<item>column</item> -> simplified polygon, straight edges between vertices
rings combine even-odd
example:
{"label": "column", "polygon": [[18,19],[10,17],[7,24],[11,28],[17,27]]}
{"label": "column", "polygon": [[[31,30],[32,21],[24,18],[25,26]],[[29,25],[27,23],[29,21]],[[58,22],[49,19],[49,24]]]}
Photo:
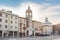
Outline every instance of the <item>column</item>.
{"label": "column", "polygon": [[25,37],[27,37],[27,33],[25,33]]}
{"label": "column", "polygon": [[7,38],[9,36],[9,32],[7,30]]}
{"label": "column", "polygon": [[17,32],[17,37],[20,37],[19,32]]}
{"label": "column", "polygon": [[4,31],[2,31],[2,37],[4,37]]}
{"label": "column", "polygon": [[23,36],[23,31],[22,33],[22,38]]}
{"label": "column", "polygon": [[34,32],[34,37],[35,35],[35,30]]}
{"label": "column", "polygon": [[14,30],[13,32],[13,38],[14,36]]}

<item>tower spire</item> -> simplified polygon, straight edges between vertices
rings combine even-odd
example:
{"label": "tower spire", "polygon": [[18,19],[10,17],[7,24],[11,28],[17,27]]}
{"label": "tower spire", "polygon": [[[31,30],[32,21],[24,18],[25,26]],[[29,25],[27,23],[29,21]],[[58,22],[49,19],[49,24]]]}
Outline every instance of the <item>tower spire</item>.
{"label": "tower spire", "polygon": [[28,9],[30,9],[30,6],[28,6]]}
{"label": "tower spire", "polygon": [[26,13],[32,13],[32,9],[31,11],[30,6],[28,6],[28,10],[27,8]]}

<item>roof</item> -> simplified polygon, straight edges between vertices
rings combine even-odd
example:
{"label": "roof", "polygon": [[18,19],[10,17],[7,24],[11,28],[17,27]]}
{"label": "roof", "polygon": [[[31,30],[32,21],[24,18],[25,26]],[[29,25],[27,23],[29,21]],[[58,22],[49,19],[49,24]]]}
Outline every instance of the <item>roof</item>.
{"label": "roof", "polygon": [[32,22],[36,22],[41,23],[43,22],[35,21],[37,20],[32,20]]}
{"label": "roof", "polygon": [[48,19],[46,16],[45,21],[43,24],[45,25],[48,25],[52,24]]}
{"label": "roof", "polygon": [[27,19],[24,17],[20,17],[18,18]]}
{"label": "roof", "polygon": [[7,14],[15,16],[18,16],[19,18],[19,16],[13,13],[11,12],[13,11],[8,11],[10,10],[6,11],[2,9],[3,10],[0,10],[1,13]]}

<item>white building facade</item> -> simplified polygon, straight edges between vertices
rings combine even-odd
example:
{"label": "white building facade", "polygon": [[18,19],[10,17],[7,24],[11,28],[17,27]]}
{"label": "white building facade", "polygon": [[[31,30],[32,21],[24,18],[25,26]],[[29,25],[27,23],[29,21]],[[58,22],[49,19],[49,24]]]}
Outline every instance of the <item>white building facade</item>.
{"label": "white building facade", "polygon": [[1,10],[0,11],[0,36],[5,37],[12,37],[17,36],[19,24],[18,20],[19,21],[18,19],[20,17],[17,15],[12,14],[12,11],[6,11],[3,9]]}
{"label": "white building facade", "polygon": [[43,28],[42,34],[47,35],[51,35],[53,31],[52,27],[52,23],[49,22],[47,16],[45,19],[45,23],[44,21],[42,28]]}

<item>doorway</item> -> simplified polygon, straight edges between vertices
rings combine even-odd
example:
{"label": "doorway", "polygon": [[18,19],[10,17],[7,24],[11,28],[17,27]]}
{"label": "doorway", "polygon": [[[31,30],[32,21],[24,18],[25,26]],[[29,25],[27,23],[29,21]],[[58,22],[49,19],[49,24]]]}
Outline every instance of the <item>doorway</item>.
{"label": "doorway", "polygon": [[4,33],[4,37],[7,37],[7,33]]}

